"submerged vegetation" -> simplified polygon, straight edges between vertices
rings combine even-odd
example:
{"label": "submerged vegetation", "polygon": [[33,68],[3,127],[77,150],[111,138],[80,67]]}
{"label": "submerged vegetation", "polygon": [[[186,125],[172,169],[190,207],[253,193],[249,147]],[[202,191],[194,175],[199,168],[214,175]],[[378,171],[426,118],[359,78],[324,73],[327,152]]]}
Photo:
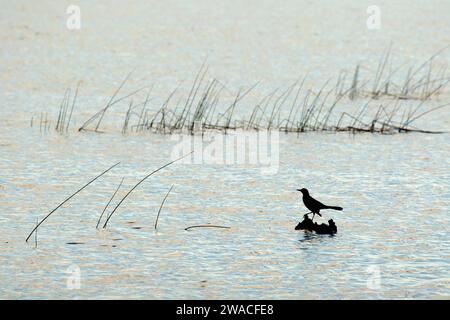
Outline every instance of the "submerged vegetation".
{"label": "submerged vegetation", "polygon": [[[94,182],[120,164],[120,161],[107,169],[85,184],[74,193],[72,194],[46,215],[42,220],[38,221],[36,225],[32,230],[27,237],[25,241],[27,242],[34,233],[35,235],[35,242],[37,247],[37,233],[38,229],[42,223],[46,220],[61,207]],[[107,217],[103,226],[103,229],[105,229],[112,216],[117,210],[124,201],[135,189],[147,179],[154,174],[176,162],[192,154],[193,151],[167,163],[148,174],[132,187],[118,203]],[[98,229],[101,220],[104,214],[123,183],[124,179],[122,177],[122,180],[102,212],[101,216],[100,216],[95,229]],[[174,186],[172,186],[163,201],[158,212],[155,224],[155,229],[156,229],[159,216],[163,205],[168,195]]]}
{"label": "submerged vegetation", "polygon": [[[200,68],[186,97],[178,96],[179,86],[172,90],[166,98],[158,97],[151,98],[151,88],[142,101],[136,104],[141,92],[146,88],[139,88],[123,95],[119,95],[125,85],[132,75],[133,71],[128,74],[113,93],[104,107],[83,122],[78,131],[102,132],[102,125],[109,110],[123,102],[126,106],[122,120],[121,133],[126,134],[134,132],[149,132],[166,134],[203,132],[210,130],[217,130],[225,133],[230,130],[277,130],[288,133],[298,133],[312,131],[392,133],[401,132],[410,132],[439,133],[435,131],[422,130],[412,125],[415,121],[435,110],[449,106],[450,103],[429,107],[428,102],[438,97],[450,81],[446,66],[439,66],[435,60],[447,47],[434,54],[418,66],[407,67],[403,64],[394,68],[391,57],[391,47],[381,56],[374,75],[358,64],[352,72],[343,71],[339,74],[335,83],[329,78],[319,89],[308,88],[308,75],[298,79],[286,88],[277,88],[260,97],[256,91],[260,81],[246,88],[240,88],[233,95],[227,86],[215,78],[208,79],[208,69],[205,63]],[[55,130],[60,133],[68,133],[79,88],[77,87],[72,98],[70,89],[66,90],[64,97],[59,109]],[[256,102],[248,103],[242,108],[242,100],[251,94]],[[352,104],[352,112],[345,107]],[[46,118],[44,127],[50,122]]]}
{"label": "submerged vegetation", "polygon": [[[436,67],[435,59],[446,47],[417,67],[408,68],[405,77],[398,77],[404,65],[393,69],[390,61],[391,51],[390,47],[380,59],[375,75],[368,74],[364,75],[363,68],[358,64],[352,73],[341,72],[335,83],[329,78],[318,90],[308,88],[308,76],[300,77],[287,87],[265,91],[265,96],[260,96],[256,93],[259,82],[247,87],[241,87],[233,95],[227,86],[215,78],[207,79],[208,69],[205,62],[198,71],[187,95],[177,97],[178,87],[171,91],[166,98],[151,97],[151,88],[146,94],[142,102],[136,103],[145,87],[120,95],[124,87],[132,75],[133,71],[126,76],[104,106],[83,122],[78,131],[102,132],[105,118],[114,106],[126,104],[121,130],[122,134],[145,132],[163,134],[185,133],[189,134],[217,131],[225,133],[232,130],[275,130],[287,133],[298,133],[314,131],[343,132],[366,132],[388,134],[400,132],[440,133],[436,131],[421,130],[413,125],[415,121],[436,110],[450,106],[450,102],[429,106],[431,99],[437,99],[450,81],[446,67]],[[73,119],[80,87],[79,83],[75,90],[67,89],[60,105],[54,130],[60,134],[67,134]],[[131,193],[148,178],[159,171],[193,153],[193,151],[162,166],[143,177],[119,200],[110,213],[106,214],[110,205],[123,185],[123,177],[101,213],[96,225],[97,230],[105,215],[102,230],[106,228],[112,217]],[[26,239],[27,242],[35,233],[35,246],[37,246],[37,232],[42,223],[66,203],[102,176],[120,164],[116,163],[91,180],[67,198],[36,224]],[[52,122],[46,114],[41,113],[39,127],[41,132],[47,132]],[[158,220],[165,202],[173,188],[173,184],[161,202],[153,229],[158,228]],[[200,228],[214,228],[229,229],[225,226],[206,224],[187,227],[185,230]],[[247,103],[246,109],[240,109],[243,100],[252,94],[256,103]],[[351,105],[352,111],[348,110],[347,105]],[[35,123],[32,117],[31,126]]]}

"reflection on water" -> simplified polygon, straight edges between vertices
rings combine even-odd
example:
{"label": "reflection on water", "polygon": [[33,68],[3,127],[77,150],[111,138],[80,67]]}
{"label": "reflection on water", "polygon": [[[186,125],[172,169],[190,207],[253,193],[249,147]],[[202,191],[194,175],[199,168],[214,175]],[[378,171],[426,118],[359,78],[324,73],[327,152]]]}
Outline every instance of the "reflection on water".
{"label": "reflection on water", "polygon": [[[307,242],[307,243],[312,242],[310,243],[326,241],[327,238],[332,238],[336,236],[337,235],[332,234],[330,235],[326,235],[316,234],[311,232],[305,231],[304,234],[303,238],[302,238],[298,240],[300,243]],[[308,246],[307,247],[303,247],[300,249],[307,249],[310,247]]]}
{"label": "reflection on water", "polygon": [[[406,134],[389,136],[312,133],[280,136],[279,170],[274,174],[264,174],[257,165],[174,164],[149,178],[127,198],[109,222],[107,229],[95,229],[98,218],[123,177],[123,185],[112,205],[149,172],[168,162],[175,142],[166,135],[70,133],[66,136],[29,127],[30,117],[45,112],[56,114],[64,89],[83,79],[78,109],[74,111],[74,128],[101,106],[119,80],[138,64],[141,74],[129,82],[136,88],[158,79],[153,94],[163,96],[173,88],[177,80],[191,79],[207,54],[212,76],[226,80],[231,89],[263,79],[268,93],[280,84],[285,86],[310,70],[312,84],[322,84],[330,77],[361,62],[378,61],[380,54],[393,40],[399,64],[412,60],[423,61],[446,44],[450,33],[446,2],[434,2],[426,7],[401,1],[379,1],[384,19],[380,33],[365,29],[366,11],[357,1],[338,6],[332,0],[318,7],[311,2],[286,1],[275,5],[272,1],[242,2],[205,1],[201,6],[188,2],[169,4],[134,1],[126,8],[128,20],[122,22],[124,3],[80,1],[84,19],[80,33],[62,31],[65,10],[52,0],[34,7],[27,2],[18,1],[2,6],[0,24],[2,71],[0,75],[0,216],[0,298],[66,298],[233,299],[428,298],[450,296],[450,213],[449,135]],[[295,189],[306,186],[317,200],[342,206],[343,212],[324,211],[319,223],[333,218],[339,230],[335,236],[310,234],[293,229],[306,212]],[[119,160],[122,164],[83,191],[51,216],[38,230],[36,249],[33,240],[25,244],[26,236],[40,219],[86,182]],[[442,109],[425,120],[431,128],[448,130],[449,109]],[[185,232],[187,226],[206,224],[227,226],[231,229],[202,228]],[[153,226],[162,201],[171,185],[175,185],[163,206],[156,231]],[[448,101],[448,92],[432,102],[430,106]],[[122,109],[117,108],[109,120],[123,118]],[[243,103],[239,112],[249,112]]]}

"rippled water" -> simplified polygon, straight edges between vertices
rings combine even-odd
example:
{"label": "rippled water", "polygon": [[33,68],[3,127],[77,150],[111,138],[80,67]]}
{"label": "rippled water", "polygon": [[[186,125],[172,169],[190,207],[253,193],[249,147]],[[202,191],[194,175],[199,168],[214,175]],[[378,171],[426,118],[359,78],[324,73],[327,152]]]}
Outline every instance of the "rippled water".
{"label": "rippled water", "polygon": [[[38,7],[25,1],[4,4],[1,13],[1,79],[0,174],[0,298],[71,298],[228,299],[433,298],[450,296],[450,214],[449,135],[403,134],[394,135],[309,133],[279,136],[279,166],[275,174],[264,174],[259,165],[175,164],[150,177],[117,210],[106,230],[95,230],[96,221],[121,179],[125,177],[119,196],[123,196],[141,177],[169,161],[176,142],[170,135],[142,134],[120,135],[115,129],[102,134],[72,132],[67,135],[44,133],[29,125],[30,118],[44,111],[55,114],[65,88],[84,80],[74,124],[78,124],[106,101],[113,88],[136,63],[141,71],[131,83],[138,86],[146,79],[161,79],[160,93],[173,86],[173,79],[190,81],[206,55],[215,75],[235,87],[259,80],[287,84],[307,70],[313,70],[312,80],[320,84],[343,68],[374,60],[394,40],[400,62],[407,57],[421,62],[449,42],[448,4],[436,1],[427,6],[414,4],[380,2],[385,18],[382,31],[371,33],[365,28],[366,8],[353,1],[337,7],[332,0],[313,8],[312,2],[276,4],[268,1],[240,4],[215,2],[158,4],[134,1],[125,8],[118,2],[96,4],[80,1],[85,25],[78,33],[68,33],[64,27],[65,7],[49,1]],[[313,196],[326,203],[344,207],[344,212],[325,211],[321,222],[333,217],[339,229],[335,236],[309,234],[293,230],[305,211],[297,187],[307,187]],[[83,191],[51,216],[38,230],[36,249],[33,237],[28,244],[24,240],[37,221],[88,180],[119,160],[122,164]],[[424,126],[448,131],[448,108],[421,121]],[[160,204],[171,185],[175,185],[163,207],[156,232],[153,227]],[[184,230],[187,226],[210,223],[231,228]],[[79,273],[80,289],[71,291],[69,282]],[[448,92],[437,103],[448,102]],[[110,16],[101,15],[107,8]]]}

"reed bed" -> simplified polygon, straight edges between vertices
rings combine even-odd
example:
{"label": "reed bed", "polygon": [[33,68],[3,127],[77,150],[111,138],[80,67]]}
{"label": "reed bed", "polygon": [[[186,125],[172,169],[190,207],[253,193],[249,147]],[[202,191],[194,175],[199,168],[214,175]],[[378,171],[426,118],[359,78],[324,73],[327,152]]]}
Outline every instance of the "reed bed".
{"label": "reed bed", "polygon": [[[260,82],[247,87],[240,87],[235,93],[219,80],[208,76],[208,68],[204,62],[196,74],[186,97],[179,93],[179,86],[172,90],[165,99],[160,96],[152,96],[153,85],[149,89],[145,98],[138,102],[145,87],[126,93],[122,93],[133,72],[129,73],[115,90],[104,107],[97,111],[80,126],[78,131],[101,132],[107,113],[114,107],[126,105],[122,121],[121,132],[125,135],[135,132],[148,132],[164,134],[183,133],[193,134],[213,130],[225,132],[232,130],[277,130],[288,133],[299,133],[311,131],[391,133],[412,132],[437,133],[413,126],[415,121],[431,112],[449,106],[445,104],[435,107],[428,102],[439,97],[450,81],[446,66],[439,65],[436,60],[448,47],[442,49],[417,66],[393,66],[391,46],[381,55],[376,70],[372,72],[358,64],[352,72],[342,71],[335,82],[331,77],[317,89],[308,87],[308,77],[299,78],[287,87],[265,92],[266,96],[259,96],[260,92],[256,92]],[[61,133],[68,131],[78,92],[78,86],[72,99],[70,89],[66,91],[59,109],[55,130]],[[253,102],[242,101],[252,94]]]}
{"label": "reed bed", "polygon": [[78,84],[72,99],[71,94],[71,88],[65,90],[64,97],[59,107],[59,111],[55,128],[56,131],[61,134],[68,133],[69,128],[72,118],[74,109],[76,104],[76,100],[78,95],[80,83]]}
{"label": "reed bed", "polygon": [[357,94],[354,84],[342,94],[332,95],[336,88],[330,87],[330,79],[317,91],[304,89],[305,77],[300,83],[299,79],[283,90],[277,89],[262,98],[245,118],[236,116],[241,101],[256,88],[259,82],[246,89],[240,88],[228,104],[222,104],[219,108],[220,93],[224,91],[224,86],[216,79],[208,80],[202,87],[201,80],[205,77],[201,76],[196,79],[188,97],[181,109],[178,104],[171,108],[167,107],[173,93],[155,113],[143,108],[140,113],[133,112],[132,103],[129,107],[125,117],[122,133],[144,131],[165,134],[181,133],[194,134],[212,130],[226,132],[232,130],[276,130],[288,133],[298,133],[312,131],[387,133],[408,132],[439,133],[435,131],[422,130],[413,126],[414,122],[429,113],[449,105],[445,104],[433,108],[429,108],[425,106],[432,93],[428,94],[424,99],[415,104],[410,102],[404,104],[404,99],[398,97],[382,101],[370,97],[358,108],[354,108],[353,112],[342,111],[342,106],[338,107],[347,96],[352,100]]}
{"label": "reed bed", "polygon": [[[226,132],[232,130],[277,130],[288,133],[300,133],[314,131],[343,132],[343,131],[354,132],[388,133],[406,132],[441,133],[438,131],[429,131],[420,129],[412,126],[411,123],[429,112],[425,111],[413,118],[410,116],[403,121],[394,121],[393,118],[396,114],[397,109],[389,109],[388,106],[380,105],[375,115],[370,117],[365,114],[367,109],[367,104],[363,106],[359,112],[355,115],[347,112],[342,112],[337,122],[331,122],[329,119],[331,108],[324,108],[322,104],[315,103],[310,105],[305,105],[299,117],[290,120],[287,118],[274,120],[271,116],[263,112],[258,113],[259,118],[255,119],[254,117],[247,120],[231,120],[230,116],[225,124],[218,119],[208,122],[203,119],[199,121],[193,121],[186,117],[178,117],[183,122],[188,123],[188,125],[180,126],[174,123],[166,122],[163,117],[144,129],[154,132],[167,134],[178,133],[198,134],[209,130],[213,130]],[[257,106],[253,115],[260,111],[259,107]],[[408,114],[412,115],[413,111],[409,110]]]}
{"label": "reed bed", "polygon": [[426,60],[417,66],[407,66],[404,63],[399,66],[393,66],[391,50],[390,46],[385,53],[381,55],[375,73],[367,72],[366,77],[362,78],[361,66],[357,65],[353,72],[341,71],[336,84],[336,95],[340,95],[344,93],[349,86],[348,82],[351,77],[350,88],[348,94],[351,101],[359,97],[370,97],[376,99],[383,97],[388,97],[405,100],[426,100],[432,97],[440,95],[449,82],[450,78],[447,72],[447,65],[441,65],[436,62],[437,58],[450,47],[446,46],[431,56]]}

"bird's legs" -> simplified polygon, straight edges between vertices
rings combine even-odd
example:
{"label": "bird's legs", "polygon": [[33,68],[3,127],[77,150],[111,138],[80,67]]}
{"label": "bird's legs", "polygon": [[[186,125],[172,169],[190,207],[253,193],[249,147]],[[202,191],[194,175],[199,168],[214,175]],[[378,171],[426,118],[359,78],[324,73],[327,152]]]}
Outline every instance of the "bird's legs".
{"label": "bird's legs", "polygon": [[310,214],[314,212],[311,212],[313,211],[309,212],[303,215],[306,216]]}
{"label": "bird's legs", "polygon": [[310,212],[313,213],[312,222],[315,216],[316,213],[318,216],[322,217],[322,215],[318,212]]}

